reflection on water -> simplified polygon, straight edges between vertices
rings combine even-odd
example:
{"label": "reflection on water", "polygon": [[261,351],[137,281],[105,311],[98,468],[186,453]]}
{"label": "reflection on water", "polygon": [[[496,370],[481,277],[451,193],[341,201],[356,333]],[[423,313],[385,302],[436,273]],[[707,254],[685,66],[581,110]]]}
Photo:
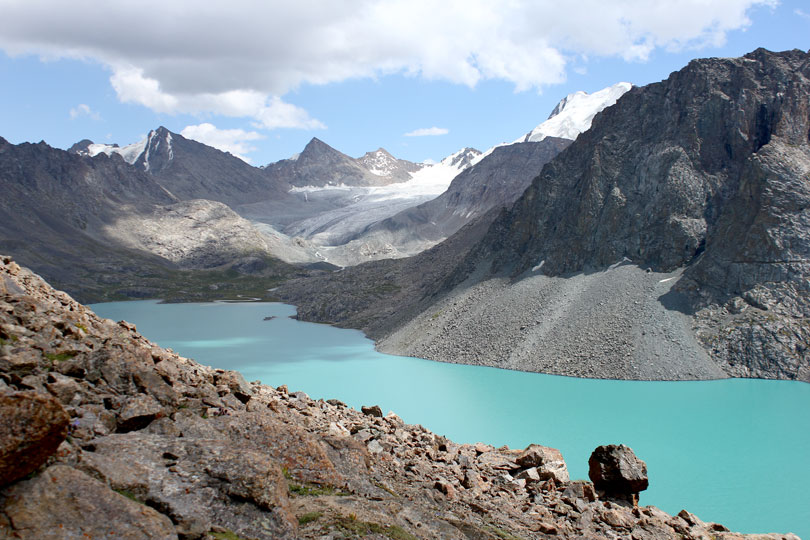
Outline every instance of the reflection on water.
{"label": "reflection on water", "polygon": [[673,514],[685,507],[705,520],[717,521],[742,532],[793,532],[810,539],[810,507],[806,493],[810,477],[810,384],[779,381],[729,380],[699,382],[640,382],[579,379],[442,363],[377,353],[361,332],[290,320],[295,308],[279,304],[159,304],[153,301],[102,304],[91,306],[102,316],[134,322],[145,336],[181,354],[219,368],[240,370],[246,378],[275,386],[283,384],[317,398],[337,398],[354,407],[378,403],[384,411],[395,410],[406,422],[419,423],[458,442],[482,441],[498,446],[523,447],[534,442],[561,449],[573,478],[587,478],[587,459],[592,449],[601,444],[625,443],[649,464],[650,489],[642,494],[642,504],[654,504]]}

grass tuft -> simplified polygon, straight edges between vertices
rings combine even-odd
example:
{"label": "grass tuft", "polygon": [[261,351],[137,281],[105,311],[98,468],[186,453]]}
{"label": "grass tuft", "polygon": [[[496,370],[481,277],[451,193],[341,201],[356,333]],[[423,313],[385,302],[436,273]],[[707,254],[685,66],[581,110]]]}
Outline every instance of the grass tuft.
{"label": "grass tuft", "polygon": [[322,517],[322,512],[308,512],[299,517],[298,520],[299,525],[305,525],[311,522],[316,521]]}

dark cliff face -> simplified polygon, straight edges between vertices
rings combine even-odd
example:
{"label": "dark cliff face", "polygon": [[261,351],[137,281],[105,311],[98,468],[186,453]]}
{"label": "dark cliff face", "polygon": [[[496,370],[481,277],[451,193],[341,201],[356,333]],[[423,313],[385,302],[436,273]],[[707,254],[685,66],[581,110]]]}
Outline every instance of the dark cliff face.
{"label": "dark cliff face", "polygon": [[0,214],[0,245],[41,274],[73,291],[93,290],[113,272],[147,269],[151,272],[160,271],[163,265],[156,256],[111,245],[105,237],[104,228],[120,216],[123,208],[135,213],[147,211],[157,204],[170,204],[177,201],[158,185],[152,175],[134,168],[117,155],[88,158],[53,148],[44,143],[12,145],[0,140]]}
{"label": "dark cliff face", "polygon": [[451,282],[458,282],[474,265],[491,264],[491,271],[517,277],[532,268],[552,276],[599,269],[626,259],[641,266],[663,271],[686,268],[677,289],[690,294],[699,339],[730,375],[809,379],[810,373],[810,325],[806,319],[810,311],[810,120],[810,54],[798,50],[775,53],[760,49],[739,59],[698,59],[660,83],[633,89],[595,119],[592,128],[544,168],[512,209],[502,214]]}
{"label": "dark cliff face", "polygon": [[[74,227],[82,230],[115,217],[118,205],[125,204],[144,209],[152,204],[169,204],[177,201],[158,185],[151,176],[133,168],[117,155],[109,157],[104,155],[93,158],[84,157],[53,148],[44,143],[12,145],[3,140],[0,144],[0,188],[3,194],[0,205],[9,217],[38,216],[47,227],[48,216],[60,222],[58,229]],[[12,220],[4,220],[3,225],[10,226]]]}
{"label": "dark cliff face", "polygon": [[[503,216],[484,241],[496,260],[495,271],[507,268],[516,275],[543,262],[543,273],[554,275],[605,266],[626,259],[666,271],[689,264],[705,251],[706,258],[713,258],[720,248],[738,250],[748,242],[752,260],[796,259],[795,254],[783,258],[777,242],[769,241],[752,249],[748,229],[728,225],[748,219],[760,211],[779,214],[794,212],[805,206],[807,183],[794,163],[775,173],[790,176],[796,184],[793,194],[765,201],[752,195],[772,182],[762,163],[773,152],[790,154],[790,163],[808,159],[808,129],[807,96],[810,89],[808,55],[798,50],[779,54],[760,50],[739,59],[708,59],[695,61],[663,82],[632,90],[596,118],[591,129],[544,169],[510,212]],[[807,251],[806,239],[802,249],[793,241],[787,251]],[[740,258],[730,254],[725,259]]]}

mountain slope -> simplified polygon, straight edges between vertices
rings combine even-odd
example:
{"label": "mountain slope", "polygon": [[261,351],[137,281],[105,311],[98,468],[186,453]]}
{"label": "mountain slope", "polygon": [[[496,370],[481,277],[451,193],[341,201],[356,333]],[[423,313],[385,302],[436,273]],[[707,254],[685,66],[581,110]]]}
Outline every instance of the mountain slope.
{"label": "mountain slope", "polygon": [[456,176],[445,192],[435,199],[404,210],[384,220],[371,223],[367,228],[361,230],[345,245],[331,251],[329,257],[338,264],[347,265],[374,259],[414,255],[445,239],[471,220],[486,213],[493,208],[510,205],[520,196],[542,167],[582,132],[590,128],[593,117],[631,88],[630,83],[619,83],[592,94],[577,92],[561,100],[545,121],[528,134],[509,145],[498,145],[469,161],[470,167]]}
{"label": "mountain slope", "polygon": [[357,160],[338,151],[317,138],[313,138],[299,154],[293,158],[269,164],[264,169],[266,176],[276,183],[300,187],[313,186],[317,187],[332,186],[378,186],[407,180],[409,169],[418,170],[419,166],[403,160],[398,160],[383,149],[365,155]]}
{"label": "mountain slope", "polygon": [[196,200],[181,201],[162,185],[159,178],[139,166],[128,163],[117,153],[99,153],[94,157],[55,149],[43,143],[12,145],[0,138],[0,210],[6,218],[0,221],[0,245],[47,278],[86,299],[155,296],[176,288],[184,280],[190,289],[195,288],[197,279],[177,272],[181,268],[228,267],[261,270],[284,265],[269,258],[269,246],[261,234],[222,203]]}
{"label": "mountain slope", "polygon": [[[628,378],[687,378],[713,376],[706,357],[727,375],[810,380],[810,262],[810,117],[807,97],[810,93],[810,55],[801,51],[774,53],[760,49],[740,59],[697,59],[665,81],[631,90],[593,119],[593,126],[548,164],[509,211],[503,212],[467,255],[445,254],[464,259],[442,278],[432,274],[418,298],[401,298],[388,319],[376,320],[374,303],[356,306],[346,320],[364,320],[376,338],[388,337],[390,345],[386,350],[432,358],[575,375]],[[333,307],[328,318],[340,321],[345,316]],[[317,309],[306,307],[302,313],[320,319]],[[538,294],[518,294],[522,287]]]}
{"label": "mountain slope", "polygon": [[810,57],[799,50],[778,54],[760,50],[739,59],[710,59],[695,61],[663,82],[630,92],[596,119],[593,127],[548,165],[512,209],[498,220],[467,262],[465,273],[483,263],[495,273],[521,277],[534,270],[550,276],[593,271],[624,260],[662,273],[685,269],[674,290],[660,301],[680,302],[677,291],[689,294],[690,310],[713,306],[697,315],[701,340],[717,363],[731,375],[810,379],[810,326],[807,318],[810,313],[810,175],[809,115],[806,96],[810,93]]}
{"label": "mountain slope", "polygon": [[204,199],[221,202],[233,207],[240,204],[269,199],[285,199],[290,186],[283,180],[269,178],[259,169],[230,154],[186,138],[163,127],[151,131],[144,140],[124,147],[94,144],[74,146],[72,151],[90,156],[118,154],[137,169],[147,172],[162,186],[179,200]]}

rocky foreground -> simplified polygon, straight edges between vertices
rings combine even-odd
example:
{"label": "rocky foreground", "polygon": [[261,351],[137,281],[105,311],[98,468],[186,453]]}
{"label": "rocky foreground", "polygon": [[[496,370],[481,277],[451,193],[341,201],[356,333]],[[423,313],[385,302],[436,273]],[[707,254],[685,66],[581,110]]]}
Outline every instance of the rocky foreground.
{"label": "rocky foreground", "polygon": [[302,393],[246,382],[239,373],[207,368],[148,342],[131,324],[103,319],[6,257],[0,257],[0,538],[181,538],[185,539],[316,538],[450,538],[491,539],[546,538],[721,539],[760,538],[796,540],[796,535],[739,535],[684,511],[673,517],[656,508],[638,506],[638,493],[647,486],[646,467],[624,446],[599,447],[590,458],[591,482],[570,480],[560,451],[534,444],[523,451],[483,444],[459,445],[372,406],[356,412],[336,400],[314,401]]}

